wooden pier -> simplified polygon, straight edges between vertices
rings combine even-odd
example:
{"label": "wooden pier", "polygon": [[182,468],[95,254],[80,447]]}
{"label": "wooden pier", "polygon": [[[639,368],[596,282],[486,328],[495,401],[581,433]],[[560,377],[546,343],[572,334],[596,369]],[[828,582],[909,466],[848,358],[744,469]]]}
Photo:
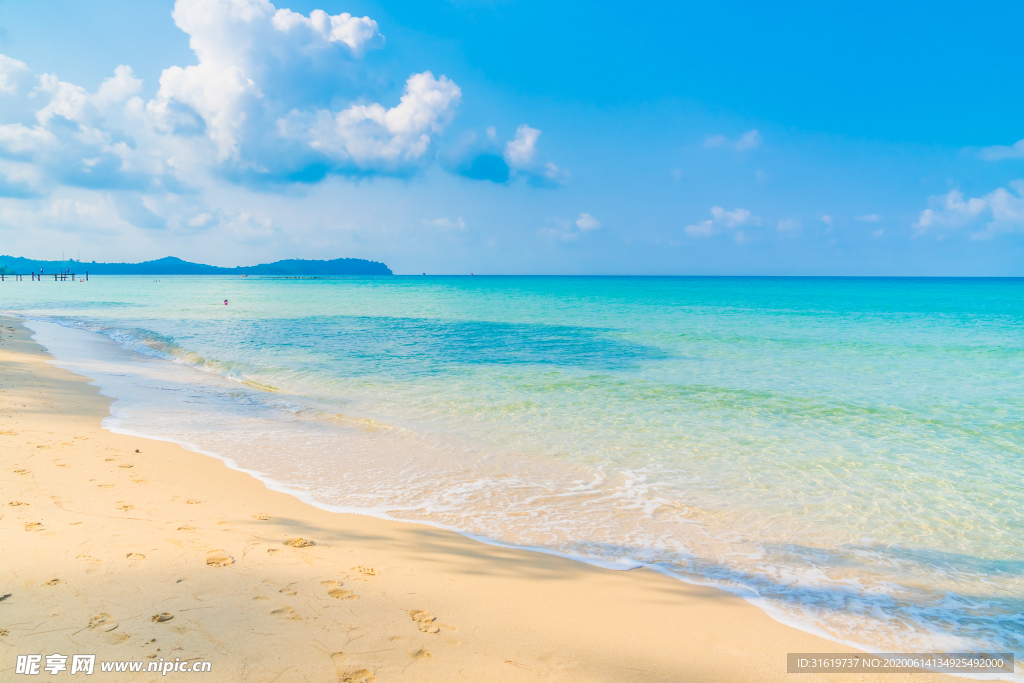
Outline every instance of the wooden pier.
{"label": "wooden pier", "polygon": [[[38,273],[29,273],[31,281],[43,281],[44,278],[48,280],[51,274],[55,282],[62,281],[76,281],[76,273],[64,272],[47,274],[42,272]],[[17,281],[23,281],[24,274],[0,273],[0,282],[4,282],[8,278]],[[88,281],[89,277],[88,270],[84,275],[83,281]]]}

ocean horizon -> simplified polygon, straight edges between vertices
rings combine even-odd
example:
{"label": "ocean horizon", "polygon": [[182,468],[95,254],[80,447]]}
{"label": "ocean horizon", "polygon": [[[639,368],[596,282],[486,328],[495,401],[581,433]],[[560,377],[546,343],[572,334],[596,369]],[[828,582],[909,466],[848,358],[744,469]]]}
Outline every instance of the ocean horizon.
{"label": "ocean horizon", "polygon": [[23,318],[60,365],[91,378],[113,402],[107,429],[170,441],[215,456],[321,508],[435,525],[493,543],[549,552],[616,569],[649,567],[686,581],[714,585],[746,598],[780,621],[873,651],[1024,652],[1024,569],[1021,461],[1024,452],[1024,399],[1019,390],[1024,363],[1024,278],[797,276],[594,276],[400,275],[301,279],[249,276],[96,276],[84,283],[7,282],[0,285],[0,311]]}

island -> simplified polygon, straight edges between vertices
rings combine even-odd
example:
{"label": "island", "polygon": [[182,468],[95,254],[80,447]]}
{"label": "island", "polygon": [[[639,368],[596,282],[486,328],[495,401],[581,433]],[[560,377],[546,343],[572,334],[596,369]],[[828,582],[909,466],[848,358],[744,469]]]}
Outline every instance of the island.
{"label": "island", "polygon": [[92,275],[243,275],[288,276],[391,275],[392,271],[383,263],[361,259],[347,258],[323,260],[288,259],[265,264],[229,268],[188,262],[175,257],[169,257],[138,263],[120,263],[84,262],[75,260],[57,261],[43,261],[11,256],[0,256],[0,274],[58,273],[68,271],[81,274],[87,272]]}

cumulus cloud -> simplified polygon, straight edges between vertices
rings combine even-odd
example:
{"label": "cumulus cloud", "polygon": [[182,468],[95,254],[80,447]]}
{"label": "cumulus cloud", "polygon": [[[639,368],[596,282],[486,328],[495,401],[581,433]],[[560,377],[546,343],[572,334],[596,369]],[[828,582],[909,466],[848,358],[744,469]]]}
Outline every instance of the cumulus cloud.
{"label": "cumulus cloud", "polygon": [[278,121],[278,129],[283,137],[296,140],[338,162],[352,162],[359,167],[395,170],[424,156],[432,141],[432,135],[442,132],[454,114],[454,109],[461,97],[461,91],[455,83],[444,76],[436,78],[429,71],[409,77],[400,104],[387,110],[379,104],[352,106],[336,113],[325,110],[309,113],[294,111]]}
{"label": "cumulus cloud", "polygon": [[723,135],[716,135],[707,138],[704,143],[704,147],[708,148],[727,147],[739,151],[746,151],[758,148],[761,145],[762,137],[757,128],[743,133],[737,140],[732,140]]}
{"label": "cumulus cloud", "polygon": [[1009,146],[992,146],[983,148],[979,154],[982,159],[991,161],[1007,159],[1019,159],[1024,158],[1024,138]]}
{"label": "cumulus cloud", "polygon": [[582,232],[590,231],[601,227],[601,223],[591,215],[588,213],[581,213],[574,223]]}
{"label": "cumulus cloud", "polygon": [[541,161],[537,143],[543,131],[522,123],[517,128],[514,136],[502,145],[496,127],[487,127],[484,137],[472,131],[442,154],[442,164],[452,172],[476,180],[489,180],[496,183],[504,183],[520,178],[535,186],[548,187],[561,185],[570,175],[551,161]]}
{"label": "cumulus cloud", "polygon": [[583,234],[601,228],[601,223],[590,214],[583,212],[575,220],[560,218],[552,220],[556,227],[544,227],[539,230],[540,234],[548,238],[568,242],[576,242]]}
{"label": "cumulus cloud", "polygon": [[[745,226],[760,225],[761,221],[760,217],[754,215],[747,209],[737,208],[732,211],[728,211],[718,206],[713,206],[710,211],[713,218],[690,225],[685,228],[686,233],[692,237],[708,237]],[[746,239],[746,235],[738,230],[735,234],[737,241],[743,243]]]}
{"label": "cumulus cloud", "polygon": [[34,77],[28,66],[23,62],[0,54],[0,96],[10,96],[26,92],[32,88]]}
{"label": "cumulus cloud", "polygon": [[999,234],[1024,231],[1024,179],[1009,182],[1013,192],[1001,187],[981,197],[965,198],[963,192],[957,188],[944,195],[929,198],[930,207],[923,210],[921,216],[912,226],[917,236],[929,233],[942,237],[952,231],[977,223],[984,218],[988,218],[984,228],[971,234],[971,239],[989,239]]}
{"label": "cumulus cloud", "polygon": [[536,143],[541,134],[540,130],[532,128],[526,124],[522,124],[516,129],[515,137],[506,144],[503,157],[511,168],[518,169],[527,168],[533,164],[536,156]]}
{"label": "cumulus cloud", "polygon": [[[372,173],[411,175],[431,160],[434,143],[451,121],[461,100],[461,88],[445,76],[426,71],[408,76],[396,103],[379,103],[370,98],[360,62],[364,53],[385,43],[374,19],[314,10],[308,15],[277,8],[268,0],[176,0],[172,19],[188,36],[197,64],[163,70],[155,96],[147,102],[140,97],[144,83],[124,64],[93,93],[51,74],[34,75],[25,63],[0,55],[0,155],[0,195],[50,192],[62,185],[111,190],[178,192],[214,177],[245,183],[316,181],[329,174],[358,175]],[[16,167],[18,163],[29,165],[35,172]]]}
{"label": "cumulus cloud", "polygon": [[[524,123],[513,131],[486,128],[456,150],[445,137],[462,100],[462,89],[444,74],[416,68],[388,79],[366,66],[365,54],[387,43],[372,18],[317,10],[304,14],[276,6],[269,0],[177,0],[171,18],[188,37],[196,63],[164,68],[150,97],[129,64],[121,65],[96,88],[87,89],[0,54],[0,225],[30,225],[53,231],[76,230],[86,234],[104,227],[124,233],[131,227],[188,236],[214,229],[242,240],[257,240],[282,230],[254,210],[244,210],[250,190],[317,182],[329,176],[360,177],[372,175],[413,176],[438,160],[447,170],[469,177],[503,183],[521,181],[539,187],[558,186],[569,174],[545,157],[542,132]],[[465,230],[464,220],[443,218],[428,223],[444,230]],[[207,204],[207,194],[232,198],[233,210]],[[568,220],[573,235],[591,230]]]}
{"label": "cumulus cloud", "polygon": [[833,218],[829,215],[822,215],[821,218],[822,222],[829,226],[833,225]]}
{"label": "cumulus cloud", "polygon": [[423,223],[430,226],[440,228],[446,230],[463,230],[467,227],[461,216],[455,221],[453,221],[447,217],[444,217],[432,220],[424,220]]}

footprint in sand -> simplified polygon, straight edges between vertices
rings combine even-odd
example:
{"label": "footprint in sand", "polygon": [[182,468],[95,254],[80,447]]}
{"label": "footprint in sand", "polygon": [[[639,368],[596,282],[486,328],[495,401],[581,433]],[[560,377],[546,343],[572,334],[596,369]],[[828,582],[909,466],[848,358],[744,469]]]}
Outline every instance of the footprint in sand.
{"label": "footprint in sand", "polygon": [[358,669],[360,670],[351,671],[343,673],[340,678],[341,683],[375,683],[376,679],[372,672],[367,669]]}
{"label": "footprint in sand", "polygon": [[55,578],[46,582],[44,585],[49,586],[54,586],[59,584],[63,582],[58,578]]}
{"label": "footprint in sand", "polygon": [[293,539],[285,540],[284,545],[297,548],[303,548],[316,545],[314,541],[301,538],[297,538]]}
{"label": "footprint in sand", "polygon": [[99,484],[98,487],[103,488],[111,488],[115,486],[112,484]]}
{"label": "footprint in sand", "polygon": [[409,613],[412,620],[416,623],[419,630],[425,633],[440,633],[440,627],[435,625],[436,617],[429,612],[421,610],[413,610]]}
{"label": "footprint in sand", "polygon": [[200,504],[203,502],[201,500],[195,499],[188,499],[184,502],[191,505]]}
{"label": "footprint in sand", "polygon": [[162,623],[167,622],[173,619],[174,617],[172,614],[164,612],[166,613],[160,613],[152,616],[150,621],[157,623]]}
{"label": "footprint in sand", "polygon": [[270,614],[278,618],[293,620],[300,620],[303,618],[297,614],[293,608],[289,606],[286,606],[272,611]]}
{"label": "footprint in sand", "polygon": [[111,633],[106,636],[105,640],[112,645],[119,645],[123,644],[127,642],[131,639],[131,635],[123,633],[117,634]]}
{"label": "footprint in sand", "polygon": [[22,469],[17,469],[19,470],[14,470],[14,473],[22,475],[28,474],[29,472],[28,470]]}
{"label": "footprint in sand", "polygon": [[31,522],[24,525],[24,529],[27,531],[37,531],[43,529],[43,524],[36,522]]}
{"label": "footprint in sand", "polygon": [[213,551],[208,554],[206,561],[206,564],[212,567],[226,567],[232,565],[234,562],[233,558],[222,551]]}
{"label": "footprint in sand", "polygon": [[109,613],[100,613],[90,619],[87,628],[90,630],[102,632],[108,632],[118,628],[118,623]]}
{"label": "footprint in sand", "polygon": [[186,531],[186,532],[195,530],[194,529],[194,527],[184,525],[177,528],[178,531]]}
{"label": "footprint in sand", "polygon": [[332,597],[339,599],[353,599],[359,597],[351,591],[346,590],[340,587],[342,585],[339,581],[327,580],[320,583],[327,588],[327,593]]}
{"label": "footprint in sand", "polygon": [[28,505],[30,504],[20,501],[12,501],[7,504],[10,506],[23,506]]}
{"label": "footprint in sand", "polygon": [[120,468],[126,469],[133,468],[133,464],[123,464],[118,466]]}
{"label": "footprint in sand", "polygon": [[138,484],[145,484],[149,481],[143,478],[132,478],[131,481]]}
{"label": "footprint in sand", "polygon": [[117,505],[117,509],[124,511],[128,511],[133,510],[135,506],[126,503],[122,503]]}
{"label": "footprint in sand", "polygon": [[0,628],[0,638],[4,637],[9,636],[9,630]]}
{"label": "footprint in sand", "polygon": [[103,560],[87,555],[78,555],[76,559],[89,565],[90,565],[86,570],[86,574],[95,574],[103,570],[99,565],[103,564]]}
{"label": "footprint in sand", "polygon": [[414,660],[433,660],[433,654],[427,650],[423,648],[418,649],[413,651],[409,651],[409,656]]}
{"label": "footprint in sand", "polygon": [[127,559],[132,560],[142,560],[146,559],[146,555],[139,553],[128,553],[126,556]]}
{"label": "footprint in sand", "polygon": [[260,513],[262,514],[259,514],[253,515],[253,519],[259,520],[262,521],[266,521],[271,519],[270,515]]}
{"label": "footprint in sand", "polygon": [[298,595],[296,591],[290,588],[283,588],[278,592],[287,596],[293,596]]}
{"label": "footprint in sand", "polygon": [[354,567],[353,570],[358,572],[367,576],[375,576],[378,572],[373,568],[360,565],[361,566]]}
{"label": "footprint in sand", "polygon": [[281,552],[280,549],[276,549],[272,548],[267,550],[267,553],[270,554],[275,555],[273,554],[278,554]]}

